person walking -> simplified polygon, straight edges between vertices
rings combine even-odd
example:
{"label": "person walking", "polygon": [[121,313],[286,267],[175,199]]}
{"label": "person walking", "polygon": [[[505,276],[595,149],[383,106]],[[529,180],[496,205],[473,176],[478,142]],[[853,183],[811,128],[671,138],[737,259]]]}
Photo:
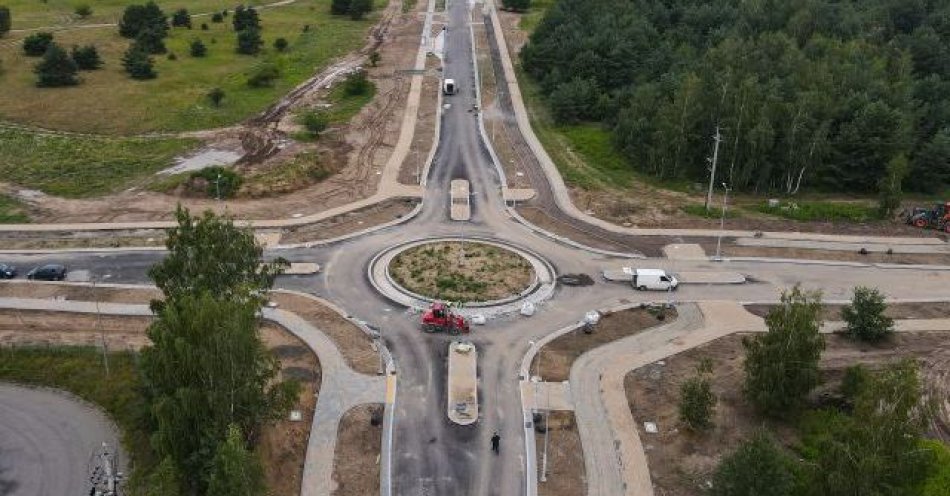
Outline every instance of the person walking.
{"label": "person walking", "polygon": [[496,430],[491,438],[491,442],[492,450],[497,456],[499,453],[500,437],[497,431]]}

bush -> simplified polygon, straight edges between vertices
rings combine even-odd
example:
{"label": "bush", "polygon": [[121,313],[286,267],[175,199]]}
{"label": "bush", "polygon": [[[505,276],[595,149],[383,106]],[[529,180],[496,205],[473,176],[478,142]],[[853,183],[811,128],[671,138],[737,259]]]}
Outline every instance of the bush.
{"label": "bush", "polygon": [[10,9],[4,6],[0,6],[0,38],[7,34],[10,30],[12,25],[12,21]]}
{"label": "bush", "polygon": [[205,31],[209,30],[209,27],[207,23],[202,23],[200,27],[201,29],[201,30]]}
{"label": "bush", "polygon": [[715,408],[716,399],[711,390],[709,380],[703,376],[696,376],[686,380],[680,387],[679,412],[679,418],[688,428],[694,431],[699,431],[707,429],[712,426],[711,418]]}
{"label": "bush", "polygon": [[879,342],[889,337],[894,331],[894,320],[884,315],[887,307],[884,301],[884,297],[878,289],[857,286],[854,290],[854,296],[851,304],[844,307],[841,312],[842,318],[847,324],[845,331],[849,337],[862,341],[874,343]]}
{"label": "bush", "polygon": [[164,54],[167,50],[163,40],[165,36],[161,31],[149,28],[141,31],[135,40],[134,44],[138,46],[139,49],[144,51],[149,54]]}
{"label": "bush", "polygon": [[272,85],[275,80],[279,78],[280,75],[278,67],[272,63],[263,63],[258,65],[248,77],[247,82],[248,86],[255,88],[267,87]]}
{"label": "bush", "polygon": [[351,96],[358,96],[367,94],[371,89],[371,84],[367,77],[366,73],[361,69],[347,77],[343,84],[346,95]]}
{"label": "bush", "polygon": [[791,460],[766,432],[760,432],[740,444],[736,451],[724,457],[715,471],[709,493],[710,496],[792,496],[797,485]]}
{"label": "bush", "polygon": [[211,21],[214,23],[219,23],[223,22],[224,17],[222,13],[216,12],[214,13],[213,13],[211,17]]}
{"label": "bush", "polygon": [[234,31],[239,32],[251,29],[259,31],[261,27],[259,17],[257,11],[252,7],[245,8],[242,6],[238,6],[235,11],[232,21]]}
{"label": "bush", "polygon": [[194,172],[190,174],[189,189],[194,192],[198,192],[206,194],[209,198],[229,198],[234,196],[243,182],[243,178],[238,174],[230,169],[218,166],[211,166]]}
{"label": "bush", "polygon": [[214,88],[208,92],[207,97],[211,101],[212,105],[216,107],[220,106],[222,101],[225,96],[225,92],[220,88]]}
{"label": "bush", "polygon": [[366,14],[372,11],[373,5],[373,0],[351,0],[350,5],[349,14],[352,20],[360,20],[364,18]]}
{"label": "bush", "polygon": [[263,43],[259,30],[251,28],[237,32],[237,47],[236,49],[239,54],[252,55],[258,54]]}
{"label": "bush", "polygon": [[74,12],[77,16],[83,19],[87,18],[92,15],[93,11],[91,7],[87,4],[81,4],[75,7]]}
{"label": "bush", "polygon": [[96,70],[102,67],[102,61],[95,46],[91,45],[87,45],[82,47],[72,47],[71,56],[79,70]]}
{"label": "bush", "polygon": [[170,61],[174,61],[177,60],[177,55],[173,52],[169,52],[166,58]]}
{"label": "bush", "polygon": [[125,52],[122,61],[124,69],[131,78],[139,80],[146,80],[156,78],[157,74],[154,70],[154,64],[149,54],[136,44],[134,44]]}
{"label": "bush", "polygon": [[374,50],[370,53],[369,57],[369,61],[372,67],[377,67],[378,64],[381,59],[381,54],[380,56],[379,52]]}
{"label": "bush", "polygon": [[169,28],[167,23],[167,19],[164,13],[154,1],[150,1],[144,5],[128,5],[124,11],[123,17],[119,24],[119,32],[121,36],[128,38],[137,38],[144,30],[151,30],[156,32],[162,38],[166,37]]}
{"label": "bush", "polygon": [[277,38],[274,43],[274,47],[277,51],[282,52],[283,52],[287,49],[289,44],[288,42],[285,38],[281,37],[282,38]]}
{"label": "bush", "polygon": [[298,122],[303,125],[310,137],[317,138],[328,126],[329,120],[324,113],[313,111],[307,111],[298,118]]}
{"label": "bush", "polygon": [[336,15],[345,15],[349,13],[350,8],[351,0],[332,0],[331,5],[331,14]]}
{"label": "bush", "polygon": [[191,17],[186,8],[181,8],[176,10],[172,17],[171,23],[172,27],[185,27],[189,29],[192,29]]}
{"label": "bush", "polygon": [[207,53],[207,48],[205,44],[199,39],[195,39],[190,46],[190,55],[193,57],[204,57]]}
{"label": "bush", "polygon": [[23,50],[25,55],[34,57],[43,56],[53,41],[53,34],[49,32],[36,32],[26,37],[23,42]]}
{"label": "bush", "polygon": [[48,48],[42,59],[37,65],[34,70],[38,77],[36,85],[39,87],[60,87],[77,85],[79,82],[77,78],[78,68],[76,64],[61,47],[54,43],[51,43]]}

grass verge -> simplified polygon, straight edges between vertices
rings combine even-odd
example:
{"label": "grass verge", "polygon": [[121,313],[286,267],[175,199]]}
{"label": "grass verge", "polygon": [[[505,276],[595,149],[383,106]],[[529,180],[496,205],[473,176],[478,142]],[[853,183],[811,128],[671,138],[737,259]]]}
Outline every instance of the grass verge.
{"label": "grass verge", "polygon": [[847,203],[814,201],[812,202],[785,202],[773,207],[765,203],[756,206],[755,210],[767,214],[798,221],[817,221],[828,222],[833,221],[866,222],[878,220],[877,210],[875,206],[864,203]]}
{"label": "grass verge", "polygon": [[34,386],[50,387],[67,391],[102,408],[120,428],[126,453],[131,457],[131,476],[128,483],[131,494],[142,494],[135,488],[141,488],[142,479],[154,463],[154,457],[149,444],[147,428],[144,422],[145,402],[139,393],[140,385],[136,364],[136,355],[131,352],[114,352],[109,354],[110,373],[106,375],[99,349],[85,347],[64,348],[0,348],[0,380]]}
{"label": "grass verge", "polygon": [[35,189],[54,195],[72,198],[86,197],[110,193],[129,186],[135,180],[145,177],[169,166],[173,158],[196,146],[200,141],[192,139],[168,139],[98,138],[37,134],[32,132],[14,129],[0,129],[0,177],[19,186]]}
{"label": "grass verge", "polygon": [[0,195],[0,224],[28,223],[30,220],[23,205],[15,199],[5,195]]}

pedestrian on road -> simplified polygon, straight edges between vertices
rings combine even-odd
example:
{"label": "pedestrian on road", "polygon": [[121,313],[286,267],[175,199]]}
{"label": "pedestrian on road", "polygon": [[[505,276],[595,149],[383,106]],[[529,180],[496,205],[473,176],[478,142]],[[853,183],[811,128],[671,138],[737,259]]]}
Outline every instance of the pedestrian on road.
{"label": "pedestrian on road", "polygon": [[495,431],[491,439],[492,451],[498,456],[499,452],[500,437],[497,431]]}

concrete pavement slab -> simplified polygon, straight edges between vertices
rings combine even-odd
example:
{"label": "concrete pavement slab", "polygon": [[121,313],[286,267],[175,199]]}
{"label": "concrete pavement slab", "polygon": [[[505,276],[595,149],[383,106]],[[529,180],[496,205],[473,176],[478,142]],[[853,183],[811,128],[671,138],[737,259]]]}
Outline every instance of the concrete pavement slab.
{"label": "concrete pavement slab", "polygon": [[671,244],[663,247],[663,252],[666,257],[672,260],[705,260],[708,258],[702,246],[698,244]]}

